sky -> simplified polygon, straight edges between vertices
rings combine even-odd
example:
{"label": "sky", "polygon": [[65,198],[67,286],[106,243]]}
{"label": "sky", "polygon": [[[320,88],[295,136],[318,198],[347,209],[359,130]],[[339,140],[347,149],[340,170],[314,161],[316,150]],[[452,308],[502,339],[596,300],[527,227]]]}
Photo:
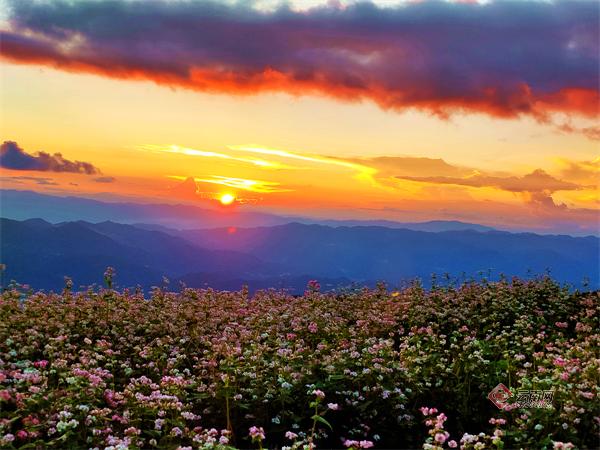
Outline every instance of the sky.
{"label": "sky", "polygon": [[328,218],[381,219],[404,221],[459,220],[518,230],[598,233],[600,200],[599,4],[595,1],[403,1],[358,2],[344,1],[248,2],[107,0],[103,1],[55,1],[1,0],[0,5],[0,184],[3,189],[26,189],[50,194],[195,204],[207,207],[217,206],[225,194],[229,208]]}

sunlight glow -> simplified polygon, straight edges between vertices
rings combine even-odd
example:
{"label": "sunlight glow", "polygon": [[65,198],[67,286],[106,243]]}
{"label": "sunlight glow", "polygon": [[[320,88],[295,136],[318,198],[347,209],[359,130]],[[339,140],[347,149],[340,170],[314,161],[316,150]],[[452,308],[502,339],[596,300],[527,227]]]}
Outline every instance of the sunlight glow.
{"label": "sunlight glow", "polygon": [[233,195],[229,193],[224,193],[226,194],[221,195],[219,199],[220,203],[224,205],[229,205],[233,203],[236,199],[237,198]]}
{"label": "sunlight glow", "polygon": [[290,189],[279,188],[280,183],[267,181],[246,179],[241,178],[218,176],[215,175],[210,178],[195,178],[196,182],[201,182],[221,185],[253,192],[263,193],[286,192],[290,192]]}

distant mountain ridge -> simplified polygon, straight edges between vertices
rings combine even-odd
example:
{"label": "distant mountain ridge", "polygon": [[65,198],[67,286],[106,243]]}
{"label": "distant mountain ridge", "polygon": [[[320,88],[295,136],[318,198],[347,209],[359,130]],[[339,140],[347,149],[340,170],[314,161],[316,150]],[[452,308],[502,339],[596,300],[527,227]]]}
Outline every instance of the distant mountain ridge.
{"label": "distant mountain ridge", "polygon": [[164,275],[175,283],[184,282],[191,287],[211,286],[220,289],[235,290],[247,283],[252,289],[269,287],[287,288],[300,293],[308,279],[318,279],[325,288],[336,288],[353,283],[372,285],[379,279],[394,285],[418,278],[428,282],[432,273],[468,278],[490,273],[496,278],[501,274],[524,277],[542,274],[548,269],[556,280],[580,286],[587,276],[593,289],[600,287],[599,266],[600,239],[593,237],[552,236],[521,233],[470,230],[431,232],[373,226],[336,227],[295,223],[266,227],[243,228],[231,227],[203,230],[150,230],[131,225],[108,222],[93,223],[82,221],[53,224],[40,219],[18,221],[2,218],[0,222],[0,262],[6,265],[5,282],[13,279],[37,288],[58,290],[62,288],[64,275],[72,277],[76,286],[100,283],[105,268],[112,265],[117,271],[117,282],[120,286],[151,285],[161,284]]}
{"label": "distant mountain ridge", "polygon": [[131,202],[107,202],[79,197],[62,197],[36,193],[31,191],[0,190],[0,216],[16,220],[24,220],[34,218],[41,218],[53,223],[82,220],[93,222],[111,221],[139,226],[143,228],[167,231],[171,229],[202,229],[235,226],[251,227],[280,225],[293,222],[334,226],[383,226],[393,228],[403,228],[421,231],[433,231],[465,230],[488,231],[494,228],[477,224],[454,221],[400,222],[385,220],[334,220],[280,216],[266,213],[234,210],[213,210],[191,205],[155,204],[146,204]]}

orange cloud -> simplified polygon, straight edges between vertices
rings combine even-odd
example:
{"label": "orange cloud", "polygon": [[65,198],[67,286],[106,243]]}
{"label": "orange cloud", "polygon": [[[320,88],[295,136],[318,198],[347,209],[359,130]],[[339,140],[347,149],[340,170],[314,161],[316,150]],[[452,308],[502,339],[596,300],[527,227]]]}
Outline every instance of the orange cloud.
{"label": "orange cloud", "polygon": [[[43,65],[68,71],[92,73],[114,78],[152,81],[158,84],[208,92],[251,94],[263,92],[284,92],[294,95],[322,95],[345,101],[372,101],[382,108],[398,111],[415,108],[444,118],[456,113],[473,112],[503,118],[527,115],[551,124],[555,113],[595,118],[599,117],[598,60],[598,10],[593,2],[577,0],[566,2],[542,2],[531,0],[477,4],[431,1],[401,4],[391,9],[358,3],[340,9],[332,5],[299,11],[284,8],[266,12],[237,2],[215,6],[210,2],[131,2],[120,0],[109,2],[66,2],[59,8],[47,2],[8,0],[6,27],[1,33],[0,56],[13,63]],[[590,129],[584,133],[593,139],[598,133]]]}

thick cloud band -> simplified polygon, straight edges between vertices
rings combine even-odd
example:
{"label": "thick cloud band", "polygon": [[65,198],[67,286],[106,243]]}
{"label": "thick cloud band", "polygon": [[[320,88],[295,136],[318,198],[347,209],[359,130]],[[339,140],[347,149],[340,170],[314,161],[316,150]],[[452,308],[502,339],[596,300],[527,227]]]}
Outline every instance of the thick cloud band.
{"label": "thick cloud band", "polygon": [[599,8],[595,1],[570,0],[543,2],[535,0],[501,1],[483,4],[452,3],[439,1],[412,2],[388,9],[365,2],[346,7],[327,6],[299,12],[284,8],[269,13],[238,4],[233,6],[204,1],[147,2],[118,0],[95,2],[41,2],[9,0],[9,29],[2,32],[1,56],[16,62],[53,66],[65,70],[97,73],[109,77],[150,80],[162,84],[212,92],[245,93],[280,91],[296,94],[318,94],[351,101],[368,99],[387,109],[415,108],[446,116],[458,111],[481,112],[500,117],[527,115],[546,121],[553,112],[599,117]]}

